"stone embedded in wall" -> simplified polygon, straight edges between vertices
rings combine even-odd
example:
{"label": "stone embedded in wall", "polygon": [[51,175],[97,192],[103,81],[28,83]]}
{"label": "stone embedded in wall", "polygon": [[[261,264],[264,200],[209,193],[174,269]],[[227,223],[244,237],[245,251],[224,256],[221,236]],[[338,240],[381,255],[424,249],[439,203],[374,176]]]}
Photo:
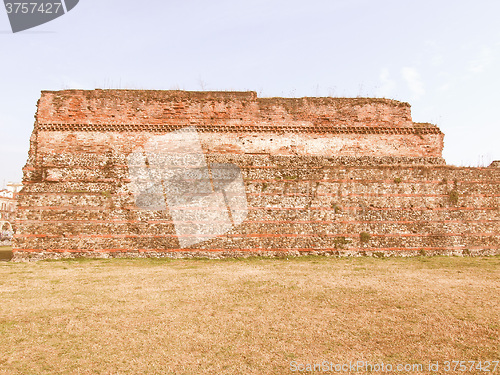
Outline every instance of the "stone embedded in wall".
{"label": "stone embedded in wall", "polygon": [[[258,98],[254,92],[201,92],[113,90],[66,90],[58,92],[43,92],[39,104],[27,162],[24,171],[24,187],[19,197],[18,228],[14,245],[15,259],[73,256],[232,256],[316,253],[337,254],[433,254],[494,254],[499,252],[500,168],[460,168],[446,165],[442,157],[443,135],[435,125],[412,123],[409,104],[386,99],[350,98]],[[169,205],[140,207],[131,186],[130,156],[144,151],[160,136],[191,126],[196,128],[206,165],[233,165],[240,171],[247,200],[247,214],[243,221],[224,234],[201,242],[181,241]],[[205,235],[199,215],[188,223],[201,228],[187,235]],[[211,175],[212,189],[216,190],[217,178]]]}

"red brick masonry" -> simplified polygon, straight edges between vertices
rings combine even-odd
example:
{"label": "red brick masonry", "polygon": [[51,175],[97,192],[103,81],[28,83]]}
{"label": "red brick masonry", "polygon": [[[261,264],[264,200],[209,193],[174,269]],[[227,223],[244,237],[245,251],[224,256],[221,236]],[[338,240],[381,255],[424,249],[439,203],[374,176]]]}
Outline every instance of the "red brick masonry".
{"label": "red brick masonry", "polygon": [[[351,98],[258,98],[254,92],[201,92],[113,90],[68,90],[56,92],[43,92],[38,107],[28,160],[18,204],[18,231],[14,240],[14,258],[18,260],[80,256],[227,256],[297,254],[301,253],[403,255],[430,253],[457,254],[500,254],[500,170],[497,163],[488,168],[460,168],[446,165],[442,158],[443,134],[436,125],[412,123],[409,104],[386,99]],[[130,189],[127,156],[152,137],[195,125],[208,162],[233,163],[241,168],[249,206],[246,220],[227,234],[186,248],[180,248],[169,212],[138,209]]]}

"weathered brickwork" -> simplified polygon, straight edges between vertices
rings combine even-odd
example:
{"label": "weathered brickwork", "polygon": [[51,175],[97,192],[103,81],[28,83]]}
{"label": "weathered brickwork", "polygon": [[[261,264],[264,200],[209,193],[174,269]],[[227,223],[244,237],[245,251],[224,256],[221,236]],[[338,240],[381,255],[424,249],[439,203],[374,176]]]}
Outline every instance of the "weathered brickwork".
{"label": "weathered brickwork", "polygon": [[[72,256],[243,256],[251,254],[273,255],[319,253],[344,255],[363,254],[500,254],[500,168],[494,163],[490,168],[460,168],[446,165],[442,157],[443,135],[435,125],[412,123],[409,104],[383,99],[303,98],[299,99],[259,98],[252,92],[187,92],[181,91],[70,90],[58,92],[43,92],[38,107],[28,161],[24,169],[24,187],[19,196],[17,230],[14,242],[15,260]],[[140,210],[131,191],[127,157],[155,136],[195,125],[208,163],[233,163],[241,169],[248,201],[248,215],[243,223],[224,235],[181,249],[169,210]]]}
{"label": "weathered brickwork", "polygon": [[68,152],[101,152],[112,151],[126,153],[144,142],[154,134],[161,134],[195,125],[207,152],[220,153],[269,153],[273,155],[287,155],[350,156],[365,155],[378,156],[382,155],[405,156],[440,157],[443,149],[443,134],[435,125],[412,122],[409,104],[387,99],[348,98],[258,98],[254,92],[200,92],[166,91],[100,90],[91,91],[69,90],[58,92],[43,92],[39,102],[36,120],[37,141],[41,153],[68,151],[68,147],[77,147]]}

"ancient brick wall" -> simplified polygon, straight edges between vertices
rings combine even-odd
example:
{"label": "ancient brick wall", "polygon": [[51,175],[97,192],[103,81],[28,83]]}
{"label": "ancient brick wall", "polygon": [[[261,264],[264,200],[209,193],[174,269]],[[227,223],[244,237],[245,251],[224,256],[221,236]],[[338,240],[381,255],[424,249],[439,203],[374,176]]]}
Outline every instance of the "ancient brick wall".
{"label": "ancient brick wall", "polygon": [[[350,99],[313,98],[301,99],[257,99],[254,93],[229,93],[142,92],[136,95],[132,92],[72,91],[59,93],[44,93],[40,101],[27,165],[24,170],[24,187],[19,197],[17,232],[14,245],[15,259],[22,259],[80,255],[99,256],[190,256],[194,254],[211,256],[256,254],[315,253],[342,254],[500,254],[500,168],[495,164],[488,168],[460,168],[446,165],[441,155],[443,137],[437,126],[412,123],[408,104],[388,100]],[[233,163],[241,169],[248,205],[248,214],[244,222],[224,235],[181,249],[169,210],[146,210],[138,208],[130,187],[130,177],[127,156],[154,136],[193,124],[190,119],[196,119],[200,138],[208,163]],[[335,119],[321,129],[322,116]],[[262,125],[267,115],[270,125]],[[164,108],[173,108],[167,116]],[[211,117],[221,117],[220,123]]]}
{"label": "ancient brick wall", "polygon": [[412,122],[410,106],[406,103],[385,99],[351,98],[258,98],[254,92],[200,92],[166,91],[100,90],[89,91],[77,90],[68,90],[57,92],[43,92],[39,104],[36,118],[38,143],[41,153],[54,152],[67,152],[69,147],[79,146],[71,152],[86,152],[116,150],[127,152],[130,147],[136,147],[153,134],[159,134],[194,125],[202,136],[203,146],[208,152],[221,153],[266,153],[277,155],[359,156],[363,155],[380,156],[384,155],[441,157],[443,146],[443,134],[435,125]]}

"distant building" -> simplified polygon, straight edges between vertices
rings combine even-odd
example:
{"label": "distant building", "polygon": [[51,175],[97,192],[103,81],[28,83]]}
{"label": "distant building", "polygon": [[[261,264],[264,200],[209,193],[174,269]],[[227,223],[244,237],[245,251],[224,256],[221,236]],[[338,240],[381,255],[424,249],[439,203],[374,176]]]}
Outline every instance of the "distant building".
{"label": "distant building", "polygon": [[22,184],[18,183],[8,183],[6,189],[0,190],[0,230],[3,232],[13,232],[13,223],[15,218],[15,214],[17,205],[17,193],[22,189]]}

